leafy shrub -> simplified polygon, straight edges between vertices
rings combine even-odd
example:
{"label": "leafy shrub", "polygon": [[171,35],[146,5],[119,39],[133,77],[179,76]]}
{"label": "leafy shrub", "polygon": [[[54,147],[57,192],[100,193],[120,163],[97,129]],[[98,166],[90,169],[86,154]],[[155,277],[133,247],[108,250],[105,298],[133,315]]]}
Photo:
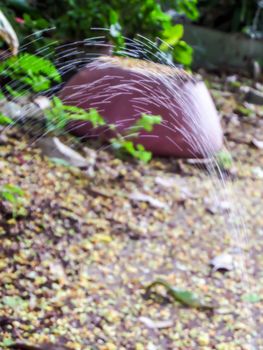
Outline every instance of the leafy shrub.
{"label": "leafy shrub", "polygon": [[172,0],[171,2],[170,0],[170,8],[172,8],[174,7],[179,14],[184,15],[191,20],[197,20],[199,17],[199,12],[197,8],[198,2],[198,0],[175,0],[177,1]]}
{"label": "leafy shrub", "polygon": [[[27,53],[21,53],[20,55],[11,57],[4,61],[0,63],[0,76],[1,80],[5,82],[2,92],[8,93],[14,97],[27,94],[30,90],[35,93],[48,90],[52,85],[54,83],[59,83],[61,80],[60,74],[50,60],[34,55]],[[19,87],[15,89],[12,87],[12,83]]]}
{"label": "leafy shrub", "polygon": [[173,17],[164,10],[173,10],[176,14],[185,16],[191,20],[198,19],[197,0],[175,0],[171,1],[167,0],[147,0],[143,1],[139,0],[109,0],[106,2],[99,0],[59,0],[36,1],[32,4],[30,0],[18,1],[11,1],[5,0],[4,3],[9,12],[13,11],[13,18],[18,17],[22,17],[22,23],[19,24],[15,23],[17,30],[22,34],[25,42],[26,36],[35,33],[37,39],[35,42],[37,46],[45,44],[40,39],[39,31],[55,26],[56,30],[52,32],[47,31],[44,35],[45,40],[49,43],[51,38],[55,38],[62,42],[80,40],[103,34],[101,31],[92,30],[92,28],[104,28],[108,29],[108,39],[120,47],[125,43],[125,38],[131,39],[135,38],[138,33],[155,42],[158,37],[164,40],[168,40],[172,46],[177,47],[177,51],[173,56],[173,49],[171,54],[176,62],[186,65],[190,65],[192,52],[186,43],[180,41],[183,34],[182,25],[180,31],[175,33],[178,27],[174,30]]}

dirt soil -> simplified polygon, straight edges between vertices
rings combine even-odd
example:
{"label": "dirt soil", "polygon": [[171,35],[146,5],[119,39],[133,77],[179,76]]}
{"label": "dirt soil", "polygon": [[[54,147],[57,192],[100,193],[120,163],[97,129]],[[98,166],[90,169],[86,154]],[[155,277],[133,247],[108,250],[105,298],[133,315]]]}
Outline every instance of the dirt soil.
{"label": "dirt soil", "polygon": [[[225,77],[207,76],[207,82],[222,117],[227,147],[235,160],[229,170],[221,172],[206,164],[191,164],[187,161],[171,159],[154,159],[147,165],[116,159],[110,152],[85,150],[81,149],[82,154],[92,160],[85,170],[59,164],[43,156],[38,148],[31,144],[27,136],[16,128],[3,131],[0,137],[0,187],[8,183],[21,187],[24,192],[22,203],[12,204],[5,200],[0,201],[0,348],[3,349],[14,342],[37,346],[44,350],[52,349],[46,343],[77,350],[190,350],[199,349],[236,350],[263,349],[263,218],[262,214],[263,182],[263,152],[262,148],[263,108],[244,103],[244,92],[251,81],[237,77]],[[145,296],[145,287],[157,278],[163,278],[174,286],[195,292],[208,303],[215,305],[215,309],[207,311],[188,307],[172,300],[163,287],[156,287],[150,297]],[[217,271],[210,266],[211,258],[222,256]],[[231,259],[231,264],[223,272],[226,259]]]}

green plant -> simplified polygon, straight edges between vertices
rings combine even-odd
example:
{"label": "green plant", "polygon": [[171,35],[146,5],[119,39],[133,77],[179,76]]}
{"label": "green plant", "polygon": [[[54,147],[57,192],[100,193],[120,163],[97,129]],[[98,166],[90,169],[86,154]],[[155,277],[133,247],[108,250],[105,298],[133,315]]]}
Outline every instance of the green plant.
{"label": "green plant", "polygon": [[[143,130],[150,132],[153,130],[154,125],[162,123],[162,117],[157,116],[142,114],[140,118],[131,126],[126,134],[122,135],[118,133],[113,125],[107,125],[115,132],[116,136],[110,140],[110,142],[113,149],[118,156],[129,155],[141,161],[146,162],[150,161],[152,157],[151,152],[145,150],[144,146],[140,144],[135,145],[132,139],[138,136],[139,132]],[[86,121],[91,122],[94,128],[105,125],[107,124],[103,117],[99,114],[97,110],[93,108],[88,111],[78,107],[65,105],[58,97],[54,97],[52,103],[52,107],[45,111],[45,115],[47,124],[47,132],[56,132],[57,130],[61,130],[65,131],[65,128],[70,121]]]}
{"label": "green plant", "polygon": [[174,7],[179,14],[184,15],[191,20],[197,20],[199,17],[199,12],[197,7],[198,3],[198,0],[175,0],[177,1],[172,0],[171,2],[170,0],[170,7]]}
{"label": "green plant", "polygon": [[[58,71],[50,61],[34,55],[28,54],[23,54],[18,57],[12,57],[0,64],[0,76],[11,80],[15,80],[22,84],[23,88],[15,89],[8,84],[5,85],[5,88],[11,96],[19,96],[28,93],[28,88],[35,92],[45,91],[50,88],[53,82],[60,82],[61,78]],[[64,131],[69,122],[74,121],[86,121],[91,122],[94,128],[107,124],[104,119],[96,109],[92,108],[87,111],[79,107],[66,105],[57,97],[53,97],[51,108],[45,110],[44,115],[45,113],[46,132]],[[155,124],[160,124],[163,119],[159,116],[155,116],[144,114],[128,129],[129,133],[123,136],[116,132],[116,137],[111,139],[111,144],[116,153],[119,155],[127,154],[144,162],[148,162],[152,156],[151,152],[145,150],[144,146],[140,144],[135,145],[131,139],[137,136],[141,130],[151,132]],[[18,188],[8,186],[1,191],[1,197],[15,204],[16,200],[19,201],[19,192]],[[0,114],[0,124],[12,124],[13,121],[10,117]],[[114,126],[109,125],[110,128],[114,129]]]}
{"label": "green plant", "polygon": [[2,198],[3,199],[8,201],[12,203],[18,203],[19,199],[24,196],[24,191],[19,187],[11,184],[7,184],[0,187],[0,195]]}
{"label": "green plant", "polygon": [[146,289],[146,295],[149,295],[153,287],[158,286],[162,286],[166,289],[167,293],[173,300],[182,304],[188,307],[206,310],[210,310],[214,309],[214,306],[206,303],[197,295],[194,293],[190,291],[178,288],[171,285],[166,281],[162,279],[157,279],[149,285]]}
{"label": "green plant", "polygon": [[262,296],[260,294],[254,293],[247,293],[249,294],[245,294],[242,296],[242,300],[246,302],[253,303],[257,303],[261,301],[262,301]]}
{"label": "green plant", "polygon": [[152,153],[149,151],[145,150],[144,146],[140,144],[134,145],[133,141],[127,140],[126,139],[122,137],[117,137],[119,138],[112,138],[110,141],[113,149],[117,155],[117,156],[122,157],[125,155],[129,155],[136,159],[137,159],[145,163],[149,162],[150,161],[152,157]]}
{"label": "green plant", "polygon": [[253,114],[253,110],[250,109],[240,104],[238,104],[235,109],[235,113],[236,112],[242,116],[245,117],[251,117]]}
{"label": "green plant", "polygon": [[[118,133],[113,125],[107,125],[115,132],[116,136],[110,140],[110,142],[113,149],[118,156],[129,155],[141,161],[146,162],[150,161],[152,157],[151,152],[145,150],[144,146],[140,144],[135,145],[132,139],[137,136],[140,131],[144,130],[148,132],[152,131],[155,124],[160,124],[163,119],[159,116],[153,116],[145,114],[141,114],[143,115],[130,127],[128,132],[124,136]],[[105,125],[107,124],[103,117],[99,114],[97,110],[93,108],[88,111],[78,107],[65,105],[63,103],[59,98],[55,97],[53,99],[53,106],[48,110],[46,110],[45,115],[47,123],[47,132],[55,132],[60,129],[64,131],[67,124],[72,121],[86,121],[91,122],[94,128]]]}
{"label": "green plant", "polygon": [[139,119],[135,122],[135,124],[130,127],[130,131],[134,133],[134,132],[137,133],[142,130],[144,130],[148,132],[151,132],[153,129],[154,125],[159,124],[162,122],[162,117],[158,115],[150,115],[143,113]]}
{"label": "green plant", "polygon": [[20,215],[22,216],[26,215],[26,209],[24,208],[25,200],[25,193],[20,187],[10,184],[5,184],[0,187],[0,198],[12,204],[13,217],[17,217],[15,216]]}
{"label": "green plant", "polygon": [[[47,90],[51,87],[53,83],[57,83],[61,82],[61,78],[59,72],[50,60],[34,55],[27,53],[23,53],[17,56],[11,57],[0,63],[0,76],[4,83],[2,90],[2,93],[8,93],[12,96],[15,97],[28,94],[29,91],[36,93]],[[11,87],[13,82],[18,88]]]}
{"label": "green plant", "polygon": [[[4,4],[9,13],[9,19],[18,17],[20,24],[14,22],[15,28],[23,37],[22,42],[28,41],[27,36],[33,33],[36,39],[35,43],[39,46],[41,37],[50,43],[50,39],[56,39],[61,42],[80,40],[106,34],[107,39],[114,43],[117,49],[124,46],[128,39],[134,39],[138,33],[158,44],[157,38],[169,41],[171,54],[175,61],[188,66],[191,62],[192,51],[181,40],[184,31],[176,32],[178,28],[174,23],[174,19],[166,10],[173,10],[175,14],[185,16],[191,20],[197,20],[199,15],[197,7],[197,0],[147,0],[143,1],[139,0],[109,0],[106,2],[99,0],[59,0],[55,1],[51,0],[43,1],[37,0],[33,3],[29,0],[24,0],[21,7],[21,1],[12,2],[5,0]],[[55,27],[56,29],[52,31],[42,31],[49,27]],[[91,28],[106,28],[105,32]],[[173,50],[180,44],[175,53],[173,55]],[[63,7],[63,13],[60,12]]]}
{"label": "green plant", "polygon": [[218,152],[215,157],[217,163],[220,168],[224,170],[230,170],[232,168],[233,164],[233,160],[231,154],[227,151],[221,150],[223,151]]}
{"label": "green plant", "polygon": [[1,345],[5,348],[10,348],[11,345],[15,343],[14,342],[11,338],[4,338],[0,344]]}
{"label": "green plant", "polygon": [[9,125],[13,123],[13,120],[7,116],[3,115],[5,114],[0,113],[0,125]]}
{"label": "green plant", "polygon": [[98,113],[96,109],[92,108],[88,111],[85,111],[84,109],[74,106],[70,106],[66,105],[57,97],[53,97],[52,104],[52,108],[45,110],[45,114],[47,125],[47,131],[52,132],[58,130],[65,130],[66,125],[71,121],[75,120],[82,121],[88,121],[92,123],[93,127],[97,127],[100,126],[105,125],[105,121],[102,116]]}
{"label": "green plant", "polygon": [[117,132],[117,137],[111,139],[110,142],[113,148],[119,157],[128,154],[134,158],[146,163],[150,161],[152,157],[152,153],[146,150],[143,145],[139,144],[135,145],[132,139],[138,136],[139,132],[143,130],[150,132],[153,130],[154,125],[159,124],[163,121],[161,116],[157,116],[145,114],[142,114],[140,118],[136,121],[134,125],[131,126],[128,131],[125,135],[121,135]]}

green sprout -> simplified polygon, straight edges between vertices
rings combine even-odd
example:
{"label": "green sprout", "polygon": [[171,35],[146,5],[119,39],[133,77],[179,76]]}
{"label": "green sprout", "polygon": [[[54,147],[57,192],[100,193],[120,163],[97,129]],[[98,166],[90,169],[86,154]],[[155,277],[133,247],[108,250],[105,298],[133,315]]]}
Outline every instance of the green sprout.
{"label": "green sprout", "polygon": [[223,151],[218,152],[215,157],[217,163],[220,168],[224,170],[230,170],[232,168],[233,164],[233,160],[231,154],[227,151],[221,150]]}
{"label": "green sprout", "polygon": [[25,193],[20,187],[10,184],[5,184],[0,187],[0,198],[5,201],[9,202],[12,206],[13,213],[13,217],[15,217],[19,215],[21,216],[25,216],[27,212],[25,208],[24,207],[24,201]]}
{"label": "green sprout", "polygon": [[13,123],[13,120],[7,116],[3,115],[5,114],[0,113],[0,125],[9,125]]}
{"label": "green sprout", "polygon": [[116,138],[111,138],[110,142],[117,155],[121,157],[121,156],[128,155],[145,163],[148,163],[152,158],[152,153],[146,150],[143,145],[139,144],[135,145],[131,138],[137,137],[140,131],[145,130],[143,131],[151,132],[156,124],[161,124],[162,120],[162,116],[150,115],[143,113],[139,119],[129,129],[129,133],[123,136],[118,133]]}
{"label": "green sprout", "polygon": [[92,108],[88,111],[85,110],[79,107],[66,105],[57,97],[53,97],[52,103],[52,107],[45,111],[45,115],[47,123],[47,131],[50,132],[58,130],[64,129],[69,122],[74,120],[79,121],[87,121],[91,123],[95,127],[101,126],[106,124],[102,116],[98,113],[96,109]]}
{"label": "green sprout", "polygon": [[135,144],[131,141],[118,137],[120,138],[114,138],[110,141],[113,148],[117,156],[121,157],[126,154],[131,156],[134,158],[146,163],[150,161],[152,157],[152,153],[149,151],[145,150],[144,146],[140,144],[134,145]]}

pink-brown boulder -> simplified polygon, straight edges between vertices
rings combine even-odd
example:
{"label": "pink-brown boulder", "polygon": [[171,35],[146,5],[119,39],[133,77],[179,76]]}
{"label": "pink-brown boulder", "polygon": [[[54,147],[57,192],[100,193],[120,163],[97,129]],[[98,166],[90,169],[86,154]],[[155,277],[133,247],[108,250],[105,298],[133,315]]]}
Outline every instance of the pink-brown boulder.
{"label": "pink-brown boulder", "polygon": [[[135,140],[156,155],[182,157],[182,158],[209,157],[222,148],[223,135],[218,115],[210,95],[203,81],[199,80],[181,69],[135,59],[103,56],[90,63],[68,81],[60,93],[60,97],[66,104],[78,106],[85,109],[96,108],[109,124],[115,124],[119,133],[126,134],[137,119],[144,113],[162,116],[163,122],[159,125],[155,125],[152,132],[141,132]],[[113,136],[112,131],[105,127],[94,129],[89,122],[75,121],[67,126],[73,134],[85,138],[99,137],[103,140],[108,140]]]}

